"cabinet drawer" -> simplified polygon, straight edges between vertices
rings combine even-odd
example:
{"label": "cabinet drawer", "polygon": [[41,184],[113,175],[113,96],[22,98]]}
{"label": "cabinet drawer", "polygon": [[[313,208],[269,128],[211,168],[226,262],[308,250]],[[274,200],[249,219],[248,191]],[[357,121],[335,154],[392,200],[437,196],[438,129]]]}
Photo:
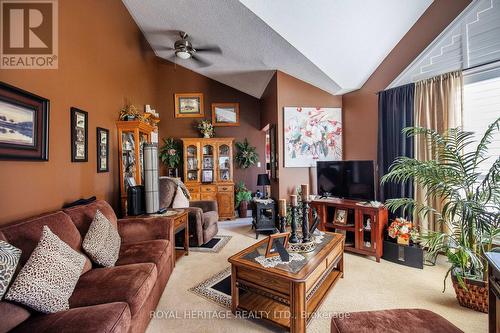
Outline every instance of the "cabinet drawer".
{"label": "cabinet drawer", "polygon": [[215,192],[213,193],[201,193],[200,196],[201,200],[216,200],[216,194]]}
{"label": "cabinet drawer", "polygon": [[201,193],[216,193],[217,191],[217,187],[214,185],[202,185],[201,188]]}
{"label": "cabinet drawer", "polygon": [[191,201],[201,200],[200,199],[200,194],[198,193],[191,193]]}
{"label": "cabinet drawer", "polygon": [[198,186],[191,186],[187,185],[186,187],[190,193],[190,194],[193,193],[199,193],[200,191],[200,187]]}
{"label": "cabinet drawer", "polygon": [[327,265],[329,268],[342,252],[342,247],[340,242],[331,252],[327,257]]}
{"label": "cabinet drawer", "polygon": [[185,225],[186,225],[187,219],[187,215],[183,215],[182,217],[178,218],[175,219],[174,226],[174,230],[175,230],[180,226],[184,224]]}
{"label": "cabinet drawer", "polygon": [[233,186],[231,185],[222,185],[218,186],[218,191],[221,192],[233,192],[234,190]]}
{"label": "cabinet drawer", "polygon": [[306,290],[308,290],[313,287],[326,270],[327,268],[327,259],[324,259],[318,266],[310,275],[305,282]]}

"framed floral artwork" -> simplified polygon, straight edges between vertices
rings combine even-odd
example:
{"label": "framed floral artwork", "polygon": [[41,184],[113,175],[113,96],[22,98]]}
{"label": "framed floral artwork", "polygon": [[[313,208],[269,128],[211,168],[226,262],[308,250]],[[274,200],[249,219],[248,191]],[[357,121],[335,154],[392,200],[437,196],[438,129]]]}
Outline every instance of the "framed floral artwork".
{"label": "framed floral artwork", "polygon": [[333,161],[342,159],[342,112],[341,108],[290,107],[284,107],[284,149],[285,153],[284,164],[285,167],[315,167],[317,161]]}

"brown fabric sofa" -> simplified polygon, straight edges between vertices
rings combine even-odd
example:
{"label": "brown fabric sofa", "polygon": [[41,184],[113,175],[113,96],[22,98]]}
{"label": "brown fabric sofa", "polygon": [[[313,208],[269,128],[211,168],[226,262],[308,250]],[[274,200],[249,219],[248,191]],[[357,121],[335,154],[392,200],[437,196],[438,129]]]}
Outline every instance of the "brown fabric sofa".
{"label": "brown fabric sofa", "polygon": [[[217,201],[211,200],[201,200],[199,201],[190,201],[188,210],[190,245],[195,246],[200,246],[210,241],[218,232],[218,223],[219,217],[218,212]],[[177,189],[177,183],[166,177],[160,177],[159,182],[159,186],[160,208],[171,208]]]}
{"label": "brown fabric sofa", "polygon": [[154,311],[174,267],[173,226],[166,218],[150,218],[118,219],[109,204],[104,201],[97,201],[92,203],[38,216],[0,228],[0,238],[21,249],[22,253],[18,270],[24,265],[40,239],[43,226],[47,225],[56,235],[77,251],[82,253],[81,243],[98,208],[118,229],[122,242],[119,258],[115,267],[105,268],[93,266],[88,259],[69,302],[71,306],[69,310],[51,314],[42,314],[17,304],[6,301],[0,301],[0,331],[27,332],[144,332],[150,320],[150,312]]}

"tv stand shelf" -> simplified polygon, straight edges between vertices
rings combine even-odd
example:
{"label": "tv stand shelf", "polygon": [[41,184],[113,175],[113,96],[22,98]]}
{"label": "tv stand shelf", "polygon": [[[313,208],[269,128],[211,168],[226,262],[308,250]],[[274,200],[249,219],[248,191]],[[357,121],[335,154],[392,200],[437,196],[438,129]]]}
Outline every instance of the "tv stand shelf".
{"label": "tv stand shelf", "polygon": [[[311,206],[316,209],[320,218],[320,224],[318,228],[323,231],[332,231],[344,234],[346,245],[343,249],[346,251],[375,257],[378,263],[383,254],[383,234],[388,222],[388,211],[384,206],[376,208],[370,205],[361,205],[362,201],[334,198],[326,198],[312,201]],[[335,222],[336,212],[343,209],[345,212],[343,223]]]}

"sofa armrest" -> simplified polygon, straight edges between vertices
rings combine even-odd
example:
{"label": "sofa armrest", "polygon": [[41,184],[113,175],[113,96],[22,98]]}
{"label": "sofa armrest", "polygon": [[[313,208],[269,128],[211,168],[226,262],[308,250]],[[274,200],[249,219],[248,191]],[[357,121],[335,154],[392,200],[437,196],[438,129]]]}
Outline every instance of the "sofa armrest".
{"label": "sofa armrest", "polygon": [[205,212],[214,211],[218,212],[218,210],[217,201],[213,200],[201,200],[197,201],[190,201],[190,207],[197,207],[202,209],[204,213]]}
{"label": "sofa armrest", "polygon": [[142,217],[138,218],[129,218],[119,219],[117,224],[119,233],[123,243],[132,242],[136,242],[159,239],[165,239],[174,242],[173,224],[171,218],[165,217]]}

